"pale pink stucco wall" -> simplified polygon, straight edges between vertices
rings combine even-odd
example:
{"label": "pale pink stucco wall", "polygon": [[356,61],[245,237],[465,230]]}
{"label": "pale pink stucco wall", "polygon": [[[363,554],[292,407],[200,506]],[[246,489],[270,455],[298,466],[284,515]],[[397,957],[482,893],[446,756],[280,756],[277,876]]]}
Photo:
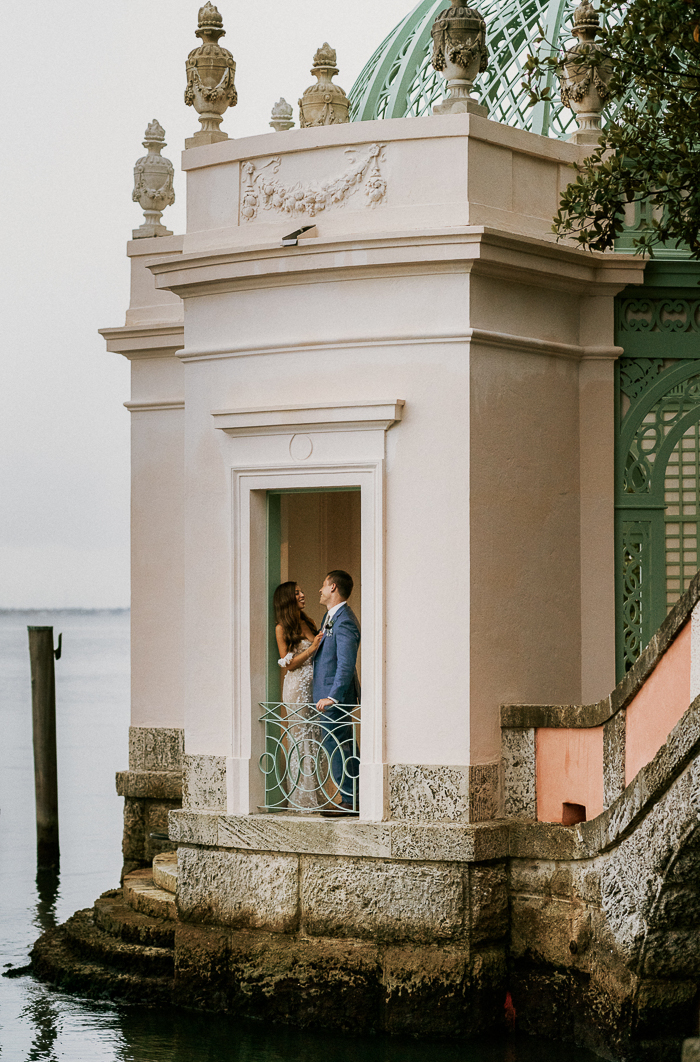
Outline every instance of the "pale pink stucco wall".
{"label": "pale pink stucco wall", "polygon": [[647,764],[666,741],[668,735],[690,705],[691,625],[689,621],[680,634],[674,641],[627,709],[626,768],[626,784],[630,783],[640,769]]}
{"label": "pale pink stucco wall", "polygon": [[586,806],[587,819],[592,819],[604,810],[603,768],[603,726],[589,729],[567,729],[539,728],[536,733],[537,795],[537,815],[539,821],[562,822],[562,803],[567,802]]}

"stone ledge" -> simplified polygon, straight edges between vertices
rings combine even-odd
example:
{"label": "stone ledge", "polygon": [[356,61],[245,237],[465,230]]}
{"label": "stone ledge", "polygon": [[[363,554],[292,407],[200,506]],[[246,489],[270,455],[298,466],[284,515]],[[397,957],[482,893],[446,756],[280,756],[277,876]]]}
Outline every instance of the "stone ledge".
{"label": "stone ledge", "polygon": [[182,800],[182,774],[181,770],[164,771],[128,770],[117,772],[116,777],[116,784],[117,794],[122,797],[161,800]]}
{"label": "stone ledge", "polygon": [[183,811],[171,811],[169,818],[170,838],[174,842],[245,851],[272,852],[311,855],[328,855],[435,862],[477,862],[504,858],[508,853],[508,824],[502,821],[471,825],[442,823],[426,825],[395,822],[368,823],[349,820],[336,822],[314,817],[297,818],[291,815],[267,815],[233,816]]}
{"label": "stone ledge", "polygon": [[668,615],[634,665],[608,697],[594,704],[584,705],[565,705],[501,704],[501,728],[593,728],[605,724],[632,701],[679,633],[691,617],[694,608],[700,599],[700,571],[692,581],[688,589]]}

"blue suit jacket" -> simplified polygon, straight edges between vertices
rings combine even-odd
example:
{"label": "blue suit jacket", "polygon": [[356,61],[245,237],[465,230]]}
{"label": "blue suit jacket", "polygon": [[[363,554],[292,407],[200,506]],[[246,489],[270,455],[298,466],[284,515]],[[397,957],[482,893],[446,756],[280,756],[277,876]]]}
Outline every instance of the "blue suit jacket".
{"label": "blue suit jacket", "polygon": [[315,704],[322,698],[330,697],[340,704],[360,704],[360,687],[356,669],[357,656],[360,642],[360,628],[357,619],[347,603],[335,613],[332,622],[332,631],[326,632],[314,660],[313,689],[313,699]]}

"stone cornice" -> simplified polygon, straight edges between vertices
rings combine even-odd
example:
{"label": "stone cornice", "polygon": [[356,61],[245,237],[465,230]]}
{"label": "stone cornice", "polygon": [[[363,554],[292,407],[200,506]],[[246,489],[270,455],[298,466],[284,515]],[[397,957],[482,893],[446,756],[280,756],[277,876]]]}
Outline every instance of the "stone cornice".
{"label": "stone cornice", "polygon": [[149,264],[159,289],[172,291],[184,299],[223,292],[347,280],[444,273],[473,273],[510,281],[556,289],[578,295],[613,295],[628,285],[641,282],[646,263],[631,256],[592,254],[551,241],[480,226],[452,230],[395,233],[377,238],[348,237],[325,240],[318,238],[304,241],[297,247],[282,247],[279,243],[248,246],[238,251],[210,250],[163,257]]}
{"label": "stone cornice", "polygon": [[581,346],[477,328],[467,328],[462,332],[453,334],[425,333],[420,336],[410,335],[385,335],[370,339],[327,340],[309,343],[287,343],[275,345],[210,347],[185,347],[178,351],[176,356],[183,362],[310,352],[315,351],[333,351],[386,348],[400,346],[464,345],[472,343],[525,353],[576,360],[614,360],[623,354],[623,348],[614,346],[606,347]]}
{"label": "stone cornice", "polygon": [[130,412],[147,412],[177,410],[184,410],[185,406],[185,399],[179,399],[159,400],[147,402],[124,402],[123,405]]}
{"label": "stone cornice", "polygon": [[[388,142],[425,141],[427,151],[431,140],[450,138],[472,139],[507,148],[530,157],[557,161],[566,167],[582,160],[591,150],[570,143],[544,137],[473,114],[466,113],[405,119],[388,119],[311,128],[289,130],[284,141],[284,156],[317,149],[369,144],[376,140]],[[182,155],[182,170],[187,171],[279,155],[280,141],[276,133],[267,133],[186,150]]]}
{"label": "stone cornice", "polygon": [[156,323],[137,326],[126,326],[100,329],[99,333],[106,340],[107,351],[121,354],[131,361],[140,358],[171,357],[184,346],[184,323]]}
{"label": "stone cornice", "polygon": [[386,430],[402,418],[404,401],[399,399],[388,401],[372,401],[359,403],[343,402],[328,406],[308,405],[211,411],[215,427],[233,436],[248,435],[273,435],[299,431],[347,430],[372,428]]}

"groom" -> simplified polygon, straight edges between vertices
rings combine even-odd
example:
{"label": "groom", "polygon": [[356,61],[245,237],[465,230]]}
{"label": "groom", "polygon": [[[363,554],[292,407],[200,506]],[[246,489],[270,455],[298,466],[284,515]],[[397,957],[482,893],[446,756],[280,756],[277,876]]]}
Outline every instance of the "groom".
{"label": "groom", "polygon": [[313,699],[324,718],[321,722],[324,733],[323,746],[329,758],[332,777],[342,801],[330,814],[353,813],[353,781],[356,795],[359,770],[358,749],[353,743],[353,725],[348,720],[348,708],[338,706],[355,706],[360,704],[360,687],[356,671],[356,665],[360,639],[359,623],[347,602],[353,588],[352,576],[341,570],[334,570],[327,575],[320,591],[320,603],[328,609],[322,628],[324,635],[314,660],[313,671]]}

